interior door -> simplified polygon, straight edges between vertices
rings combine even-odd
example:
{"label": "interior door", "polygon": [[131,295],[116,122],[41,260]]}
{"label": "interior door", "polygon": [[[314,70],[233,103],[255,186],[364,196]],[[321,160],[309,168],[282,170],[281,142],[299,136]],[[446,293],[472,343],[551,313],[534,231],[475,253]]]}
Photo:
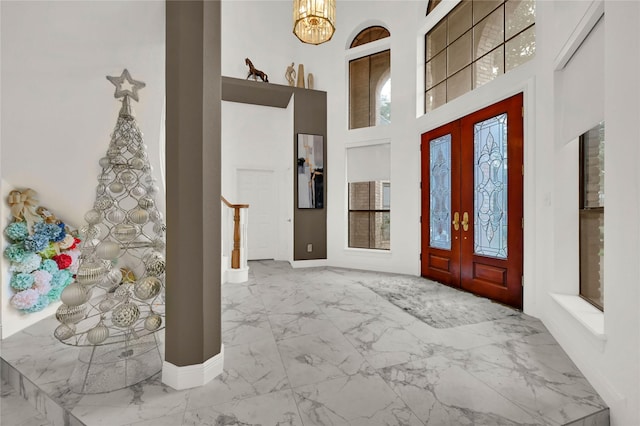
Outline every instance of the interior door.
{"label": "interior door", "polygon": [[421,135],[422,137],[422,275],[429,278],[518,308],[522,307],[523,220],[523,142],[522,93]]}
{"label": "interior door", "polygon": [[277,207],[274,192],[275,184],[273,171],[240,169],[237,173],[238,196],[239,202],[250,205],[248,218],[247,243],[247,260],[273,259],[276,257],[277,248],[276,227]]}

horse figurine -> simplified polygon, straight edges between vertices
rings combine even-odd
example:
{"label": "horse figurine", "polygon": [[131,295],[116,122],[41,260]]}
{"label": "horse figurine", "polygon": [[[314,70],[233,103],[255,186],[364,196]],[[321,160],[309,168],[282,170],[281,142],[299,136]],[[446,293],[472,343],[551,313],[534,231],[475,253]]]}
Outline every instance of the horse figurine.
{"label": "horse figurine", "polygon": [[260,77],[263,82],[269,82],[267,74],[255,68],[251,61],[250,62],[249,58],[245,58],[245,64],[249,67],[249,71],[248,75],[246,79],[249,79],[249,77],[253,76],[255,81],[257,81],[257,77]]}

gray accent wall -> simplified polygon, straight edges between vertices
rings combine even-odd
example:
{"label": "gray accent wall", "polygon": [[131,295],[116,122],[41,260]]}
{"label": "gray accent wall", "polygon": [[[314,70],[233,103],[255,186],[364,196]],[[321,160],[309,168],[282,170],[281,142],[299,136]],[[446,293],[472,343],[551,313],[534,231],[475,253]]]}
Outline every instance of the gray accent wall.
{"label": "gray accent wall", "polygon": [[208,0],[166,2],[166,104],[167,244],[165,361],[177,366],[201,364],[220,353],[221,349],[221,151],[220,2]]}
{"label": "gray accent wall", "polygon": [[[292,137],[293,148],[292,168],[294,186],[292,189],[294,202],[293,233],[294,237],[293,252],[293,260],[304,260],[327,259],[327,170],[330,170],[327,163],[327,111],[326,92],[268,83],[226,77],[222,77],[222,100],[234,102],[284,108],[288,107],[292,94],[294,98],[294,133]],[[323,135],[324,183],[324,207],[320,209],[299,209],[297,195],[297,171],[295,166],[297,159],[297,133]],[[310,243],[312,247],[312,251],[308,253],[307,248]]]}

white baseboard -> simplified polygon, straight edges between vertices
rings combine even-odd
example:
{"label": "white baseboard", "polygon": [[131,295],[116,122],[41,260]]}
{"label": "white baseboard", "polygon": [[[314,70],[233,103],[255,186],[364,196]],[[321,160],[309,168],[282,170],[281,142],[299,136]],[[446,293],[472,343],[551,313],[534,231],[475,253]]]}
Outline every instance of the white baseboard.
{"label": "white baseboard", "polygon": [[294,268],[300,268],[315,267],[328,266],[328,262],[327,259],[314,259],[312,260],[304,260],[294,261],[290,262],[293,269]]}
{"label": "white baseboard", "polygon": [[177,390],[187,389],[204,385],[222,373],[223,369],[224,351],[224,345],[222,345],[220,353],[214,356],[201,364],[190,365],[180,367],[166,361],[163,362],[162,377],[162,382],[167,385]]}
{"label": "white baseboard", "polygon": [[244,268],[235,269],[231,268],[226,270],[226,278],[227,282],[232,283],[240,283],[248,281],[248,274],[249,268],[248,267]]}

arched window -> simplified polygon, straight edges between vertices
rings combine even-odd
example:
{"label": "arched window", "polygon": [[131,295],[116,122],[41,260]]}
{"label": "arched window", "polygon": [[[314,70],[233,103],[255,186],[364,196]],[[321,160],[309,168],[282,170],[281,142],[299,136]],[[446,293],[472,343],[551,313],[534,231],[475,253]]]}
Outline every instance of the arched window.
{"label": "arched window", "polygon": [[385,28],[381,26],[372,26],[363,30],[355,37],[350,46],[351,48],[365,44],[374,41],[385,38],[390,36],[389,31]]}
{"label": "arched window", "polygon": [[427,3],[427,8],[426,15],[427,15],[432,12],[432,10],[442,1],[440,0],[428,0]]}
{"label": "arched window", "polygon": [[[351,60],[349,64],[349,128],[352,129],[375,126],[389,123],[391,118],[391,110],[390,51],[389,49]],[[355,37],[350,46],[351,48],[385,38],[390,36],[389,30],[380,26],[373,26],[363,30]]]}

